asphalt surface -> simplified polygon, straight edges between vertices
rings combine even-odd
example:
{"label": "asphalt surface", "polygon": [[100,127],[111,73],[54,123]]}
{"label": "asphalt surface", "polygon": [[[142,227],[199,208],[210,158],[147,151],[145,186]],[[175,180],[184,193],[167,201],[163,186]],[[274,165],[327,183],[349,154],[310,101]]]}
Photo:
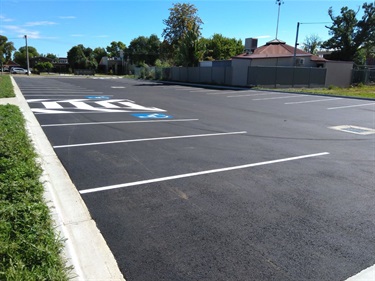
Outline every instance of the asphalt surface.
{"label": "asphalt surface", "polygon": [[[16,76],[16,81],[60,159],[80,193],[114,255],[127,281],[166,280],[344,280],[375,264],[375,122],[375,101],[246,90],[206,89],[199,87],[171,85],[123,79],[53,78],[35,78]],[[342,125],[358,126],[362,128],[349,127],[347,132],[331,128]]]}

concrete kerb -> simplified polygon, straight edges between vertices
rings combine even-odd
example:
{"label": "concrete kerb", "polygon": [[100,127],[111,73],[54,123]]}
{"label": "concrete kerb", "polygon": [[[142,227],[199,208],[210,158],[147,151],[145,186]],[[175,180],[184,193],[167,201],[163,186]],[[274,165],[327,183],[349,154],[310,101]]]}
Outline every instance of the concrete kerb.
{"label": "concrete kerb", "polygon": [[50,207],[53,218],[56,224],[57,235],[65,240],[65,246],[63,254],[67,260],[67,264],[73,266],[73,270],[71,274],[71,278],[76,281],[91,280],[110,280],[123,281],[125,280],[119,269],[116,261],[113,255],[96,225],[80,195],[54,151],[47,138],[13,78],[11,77],[17,99],[6,99],[9,103],[18,105],[22,112],[26,121],[26,126],[29,134],[39,158],[43,173],[41,180],[45,188],[45,198]]}

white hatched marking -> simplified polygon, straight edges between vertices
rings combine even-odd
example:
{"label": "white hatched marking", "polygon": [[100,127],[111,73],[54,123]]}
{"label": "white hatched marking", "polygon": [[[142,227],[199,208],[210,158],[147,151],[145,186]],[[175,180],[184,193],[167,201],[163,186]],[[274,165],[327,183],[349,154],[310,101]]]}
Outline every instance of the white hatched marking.
{"label": "white hatched marking", "polygon": [[56,102],[42,102],[42,104],[46,107],[44,108],[51,109],[59,109],[64,108],[61,105]]}
{"label": "white hatched marking", "polygon": [[130,102],[121,102],[119,103],[124,105],[129,109],[137,110],[154,111],[161,112],[165,112],[165,110],[159,108],[153,107],[147,107]]}

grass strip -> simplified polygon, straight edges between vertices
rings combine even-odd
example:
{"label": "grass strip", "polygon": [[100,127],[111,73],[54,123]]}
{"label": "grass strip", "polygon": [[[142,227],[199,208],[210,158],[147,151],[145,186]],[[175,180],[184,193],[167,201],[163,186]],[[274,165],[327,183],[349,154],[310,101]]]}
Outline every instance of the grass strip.
{"label": "grass strip", "polygon": [[346,88],[331,86],[327,88],[279,88],[275,89],[255,88],[253,89],[260,89],[264,90],[288,92],[304,93],[324,95],[327,95],[343,97],[363,98],[370,99],[375,99],[375,85],[360,85],[356,86],[353,86]]}
{"label": "grass strip", "polygon": [[0,280],[49,280],[53,281],[68,280],[69,270],[61,256],[63,248],[63,242],[55,233],[50,211],[43,198],[44,188],[40,180],[42,170],[36,162],[37,156],[25,128],[25,121],[19,107],[10,104],[0,106]]}
{"label": "grass strip", "polygon": [[0,98],[6,98],[15,97],[14,91],[13,90],[13,86],[9,75],[0,75]]}

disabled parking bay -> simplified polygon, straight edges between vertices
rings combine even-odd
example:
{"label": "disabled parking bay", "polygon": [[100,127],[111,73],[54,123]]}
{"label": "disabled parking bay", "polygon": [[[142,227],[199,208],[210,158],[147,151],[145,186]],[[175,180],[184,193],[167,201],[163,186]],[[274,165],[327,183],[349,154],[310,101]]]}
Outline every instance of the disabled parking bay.
{"label": "disabled parking bay", "polygon": [[374,105],[369,101],[317,97],[315,101],[310,97],[288,94],[285,99],[271,99],[279,96],[274,93],[232,89],[208,89],[128,79],[45,78],[15,77],[16,81],[58,156],[81,195],[116,259],[127,281],[144,280],[344,280],[375,264],[375,213],[374,209],[375,163]]}

